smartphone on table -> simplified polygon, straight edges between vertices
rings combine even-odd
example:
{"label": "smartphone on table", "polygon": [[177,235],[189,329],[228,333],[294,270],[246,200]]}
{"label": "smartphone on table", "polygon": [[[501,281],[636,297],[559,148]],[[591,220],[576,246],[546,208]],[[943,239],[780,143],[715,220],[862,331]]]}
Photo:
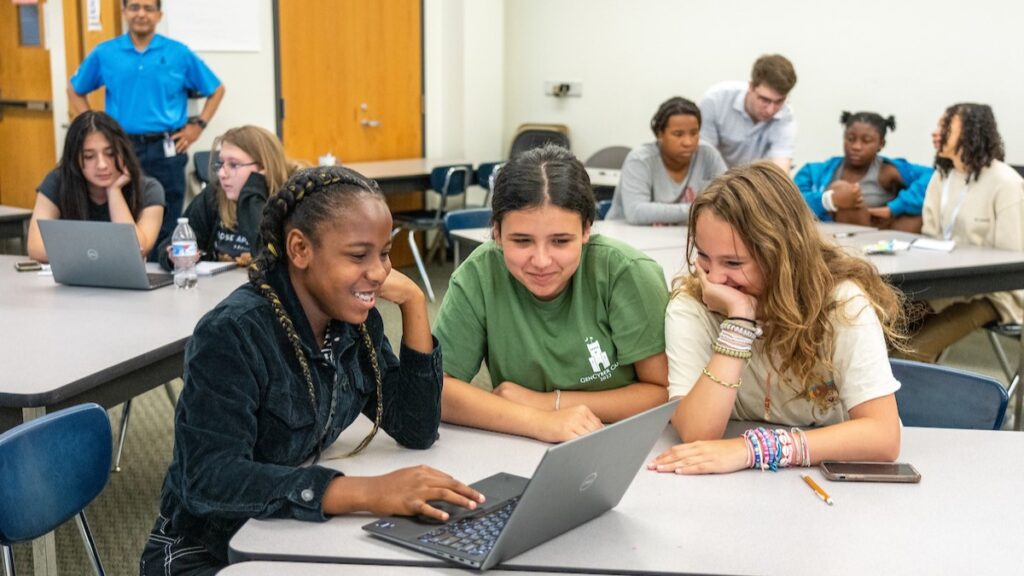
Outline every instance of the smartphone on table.
{"label": "smartphone on table", "polygon": [[21,272],[39,271],[42,269],[42,265],[38,262],[34,261],[20,261],[15,263],[15,267],[16,271]]}
{"label": "smartphone on table", "polygon": [[827,479],[835,481],[876,482],[916,483],[921,480],[921,475],[911,464],[905,463],[838,461],[823,461],[820,465],[821,472]]}

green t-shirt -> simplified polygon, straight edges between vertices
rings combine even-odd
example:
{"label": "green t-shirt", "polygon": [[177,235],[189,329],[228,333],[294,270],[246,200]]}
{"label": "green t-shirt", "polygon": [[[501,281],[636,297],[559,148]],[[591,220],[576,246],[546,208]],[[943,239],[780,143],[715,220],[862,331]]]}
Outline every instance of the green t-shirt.
{"label": "green t-shirt", "polygon": [[551,301],[540,301],[507,270],[501,249],[492,241],[481,246],[454,272],[436,321],[435,333],[442,347],[444,372],[468,383],[477,373],[485,358],[494,385],[507,380],[536,391],[569,390],[597,391],[617,388],[637,381],[633,364],[665,350],[664,325],[668,294],[662,268],[649,257],[621,242],[594,234],[582,250],[581,263],[564,292]]}

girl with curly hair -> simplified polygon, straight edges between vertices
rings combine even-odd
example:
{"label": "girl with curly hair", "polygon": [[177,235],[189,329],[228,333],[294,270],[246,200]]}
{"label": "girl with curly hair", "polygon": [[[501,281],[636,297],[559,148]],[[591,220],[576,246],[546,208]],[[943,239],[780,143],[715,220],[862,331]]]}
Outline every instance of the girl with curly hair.
{"label": "girl with curly hair", "polygon": [[[819,234],[814,218],[792,180],[777,166],[765,161],[733,169],[712,183],[694,203],[688,227],[687,254],[691,255],[690,273],[677,279],[666,317],[666,347],[669,363],[669,397],[683,397],[672,421],[683,442],[663,452],[648,465],[652,470],[684,474],[725,473],[753,467],[764,469],[813,464],[825,459],[892,461],[900,451],[900,426],[894,394],[899,387],[888,362],[887,343],[901,345],[902,298],[867,261],[848,254]],[[729,419],[764,421],[771,425],[748,429],[741,437],[722,439]]]}
{"label": "girl with curly hair", "polygon": [[[964,244],[1024,252],[1024,181],[1014,169],[1003,162],[1004,148],[992,109],[985,104],[959,103],[949,107],[942,116],[933,137],[937,152],[935,163],[936,171],[927,188],[923,209],[923,235]],[[905,355],[915,360],[935,362],[943,350],[976,329],[994,321],[1020,323],[1024,320],[1024,289],[950,299],[932,300],[925,303],[923,315],[914,321],[920,326],[911,339],[911,351]]]}

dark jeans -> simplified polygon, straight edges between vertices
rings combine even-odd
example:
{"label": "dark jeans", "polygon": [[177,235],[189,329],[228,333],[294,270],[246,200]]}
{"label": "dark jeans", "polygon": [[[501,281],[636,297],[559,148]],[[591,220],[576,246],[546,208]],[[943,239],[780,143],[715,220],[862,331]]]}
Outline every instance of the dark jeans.
{"label": "dark jeans", "polygon": [[139,572],[140,576],[212,576],[225,566],[212,555],[201,545],[186,538],[174,535],[169,528],[167,519],[159,515],[142,553]]}
{"label": "dark jeans", "polygon": [[[161,227],[155,246],[159,246],[165,239],[171,235],[176,225],[176,220],[181,216],[185,197],[185,169],[188,159],[187,154],[178,154],[169,158],[164,156],[163,140],[159,139],[144,143],[134,139],[135,151],[145,174],[159,181],[164,189],[166,204]],[[156,261],[155,250],[150,255],[150,261]]]}

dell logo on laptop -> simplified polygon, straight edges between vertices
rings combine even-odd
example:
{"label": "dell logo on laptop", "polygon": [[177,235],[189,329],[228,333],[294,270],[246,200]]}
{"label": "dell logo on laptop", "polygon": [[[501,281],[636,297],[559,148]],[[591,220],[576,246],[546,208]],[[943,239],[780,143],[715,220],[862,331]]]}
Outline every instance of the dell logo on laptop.
{"label": "dell logo on laptop", "polygon": [[94,249],[88,249],[86,253],[88,259],[94,261],[98,260],[99,256],[98,250]]}
{"label": "dell logo on laptop", "polygon": [[579,490],[580,492],[584,492],[588,489],[595,483],[598,476],[597,472],[593,472],[587,476],[581,484]]}

